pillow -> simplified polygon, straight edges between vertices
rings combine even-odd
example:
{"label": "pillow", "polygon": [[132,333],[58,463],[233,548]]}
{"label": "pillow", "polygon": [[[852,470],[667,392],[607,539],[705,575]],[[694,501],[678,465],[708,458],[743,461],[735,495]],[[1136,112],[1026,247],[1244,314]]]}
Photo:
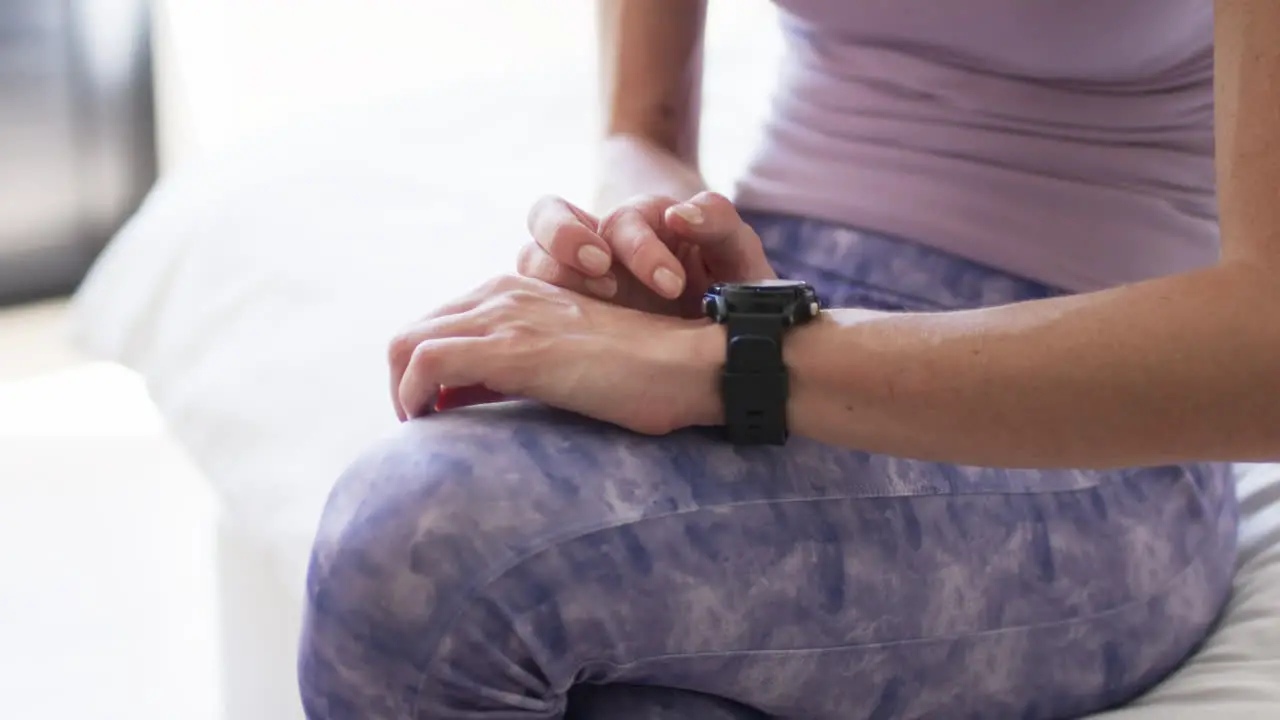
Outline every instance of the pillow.
{"label": "pillow", "polygon": [[584,106],[584,81],[561,92],[506,87],[500,92],[458,94],[447,105],[429,98],[408,100],[260,138],[233,155],[166,177],[100,258],[74,300],[73,315],[78,341],[92,353],[138,370],[172,430],[210,480],[231,517],[250,528],[304,538],[284,545],[305,553],[327,488],[351,457],[395,422],[386,385],[385,343],[400,326],[493,275],[513,270],[528,207],[542,192],[589,198],[593,117],[572,110]]}

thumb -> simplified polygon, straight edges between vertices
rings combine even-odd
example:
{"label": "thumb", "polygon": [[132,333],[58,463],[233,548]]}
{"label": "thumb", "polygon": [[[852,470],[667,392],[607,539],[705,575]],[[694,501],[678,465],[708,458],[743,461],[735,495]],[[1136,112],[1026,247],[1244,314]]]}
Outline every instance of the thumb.
{"label": "thumb", "polygon": [[758,235],[740,216],[731,201],[720,193],[701,192],[688,201],[669,207],[664,214],[664,221],[669,229],[681,238],[700,248],[702,258],[715,280],[728,281],[756,280],[776,277],[769,263]]}

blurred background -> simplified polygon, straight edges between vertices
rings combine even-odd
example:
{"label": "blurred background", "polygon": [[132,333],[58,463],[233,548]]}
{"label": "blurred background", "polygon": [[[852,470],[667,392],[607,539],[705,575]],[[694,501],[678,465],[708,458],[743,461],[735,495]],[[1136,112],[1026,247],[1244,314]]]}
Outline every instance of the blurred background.
{"label": "blurred background", "polygon": [[[524,207],[548,191],[589,201],[596,124],[593,0],[0,0],[0,692],[8,719],[41,720],[80,718],[279,720],[298,717],[291,658],[309,539],[328,484],[354,452],[389,425],[380,347],[392,329],[459,285],[510,268],[523,235]],[[767,103],[780,41],[767,0],[713,1],[708,42],[703,161],[711,185],[727,191],[749,152]]]}

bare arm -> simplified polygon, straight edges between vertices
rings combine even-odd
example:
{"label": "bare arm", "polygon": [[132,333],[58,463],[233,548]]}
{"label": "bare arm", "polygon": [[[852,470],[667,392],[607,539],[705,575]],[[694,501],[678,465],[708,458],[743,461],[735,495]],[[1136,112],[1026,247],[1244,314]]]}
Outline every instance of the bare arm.
{"label": "bare arm", "polygon": [[[1217,0],[1215,29],[1217,159],[1223,252],[1221,262],[1213,268],[1101,292],[966,312],[893,315],[844,310],[795,332],[785,351],[793,380],[789,415],[795,432],[833,443],[910,457],[979,465],[1050,467],[1111,467],[1209,459],[1258,460],[1280,458],[1280,3],[1273,0]],[[707,357],[723,356],[723,335],[712,329],[704,346]],[[715,418],[714,392],[708,392],[707,412]]]}
{"label": "bare arm", "polygon": [[606,209],[640,193],[668,194],[684,199],[706,187],[697,170],[698,135],[702,73],[702,52],[707,0],[598,0],[599,73],[605,136],[601,154],[601,184],[596,209]]}

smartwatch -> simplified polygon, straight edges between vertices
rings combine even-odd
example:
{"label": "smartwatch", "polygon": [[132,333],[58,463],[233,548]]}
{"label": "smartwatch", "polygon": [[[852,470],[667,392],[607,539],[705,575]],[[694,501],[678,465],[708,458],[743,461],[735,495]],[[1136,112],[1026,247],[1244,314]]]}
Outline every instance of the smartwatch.
{"label": "smartwatch", "polygon": [[786,280],[764,280],[742,283],[716,283],[703,296],[703,312],[710,319],[727,327],[726,361],[722,371],[721,386],[725,433],[729,441],[736,444],[784,444],[788,436],[786,413],[788,394],[788,375],[783,360],[783,339],[789,329],[813,320],[820,311],[820,303],[814,288],[805,282]]}

